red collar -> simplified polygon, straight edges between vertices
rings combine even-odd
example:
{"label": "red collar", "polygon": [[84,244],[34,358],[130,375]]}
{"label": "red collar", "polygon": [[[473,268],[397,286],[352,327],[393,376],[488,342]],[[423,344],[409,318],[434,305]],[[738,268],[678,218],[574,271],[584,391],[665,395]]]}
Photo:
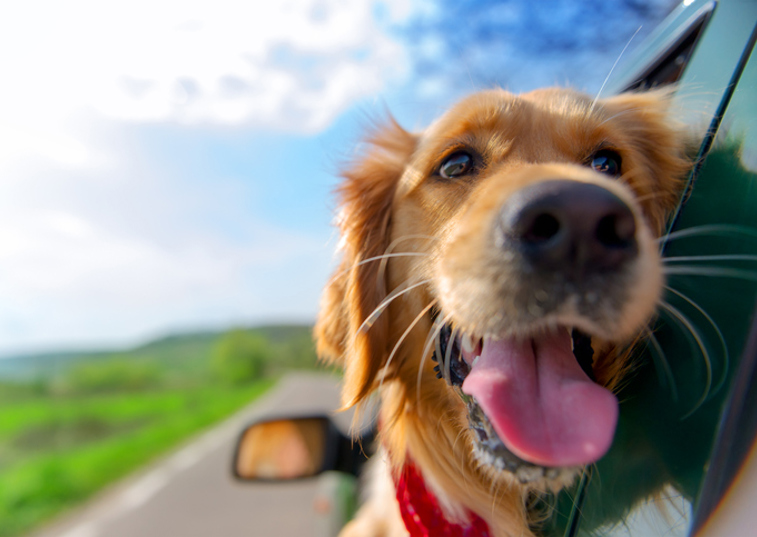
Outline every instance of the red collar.
{"label": "red collar", "polygon": [[396,481],[396,496],[399,504],[402,517],[411,537],[490,537],[489,527],[485,521],[473,512],[468,512],[469,523],[464,526],[449,522],[445,517],[439,505],[436,497],[428,490],[420,473],[412,463],[408,462],[404,467],[399,477]]}

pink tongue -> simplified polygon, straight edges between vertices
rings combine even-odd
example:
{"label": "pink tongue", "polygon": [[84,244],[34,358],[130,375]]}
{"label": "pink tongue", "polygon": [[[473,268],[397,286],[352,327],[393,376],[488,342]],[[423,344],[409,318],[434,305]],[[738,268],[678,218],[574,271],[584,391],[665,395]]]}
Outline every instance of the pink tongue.
{"label": "pink tongue", "polygon": [[591,381],[582,370],[572,353],[570,336],[565,329],[528,340],[505,339],[499,340],[485,339],[482,354],[463,383],[463,392],[474,397],[491,422],[500,438],[511,452],[524,460],[543,466],[569,466],[586,464],[596,461],[608,450],[613,439],[618,413],[618,404],[614,395],[608,390]]}

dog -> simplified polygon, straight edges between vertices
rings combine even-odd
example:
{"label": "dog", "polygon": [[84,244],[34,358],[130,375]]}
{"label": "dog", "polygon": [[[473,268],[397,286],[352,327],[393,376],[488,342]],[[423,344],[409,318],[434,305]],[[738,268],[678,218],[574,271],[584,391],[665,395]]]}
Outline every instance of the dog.
{"label": "dog", "polygon": [[631,367],[630,351],[655,313],[663,285],[658,239],[682,194],[683,178],[688,169],[681,131],[670,118],[670,92],[629,93],[599,100],[569,89],[553,88],[517,95],[501,90],[484,91],[463,99],[421,133],[409,133],[391,119],[368,138],[363,155],[346,168],[338,192],[341,263],[325,288],[315,332],[319,357],[344,369],[343,407],[362,406],[378,392],[380,447],[367,500],[342,533],[350,536],[439,535],[529,536],[538,534],[538,515],[531,507],[534,496],[571,485],[584,467],[600,459],[611,446],[618,416],[616,391]]}

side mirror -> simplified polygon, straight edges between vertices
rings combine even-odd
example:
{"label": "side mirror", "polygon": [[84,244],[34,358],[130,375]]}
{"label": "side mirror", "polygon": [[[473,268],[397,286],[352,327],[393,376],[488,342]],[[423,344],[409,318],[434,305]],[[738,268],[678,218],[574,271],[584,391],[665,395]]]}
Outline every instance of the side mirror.
{"label": "side mirror", "polygon": [[236,478],[248,481],[283,481],[311,477],[326,471],[334,470],[357,475],[360,467],[367,457],[360,444],[370,447],[372,435],[364,436],[362,442],[355,442],[341,433],[327,416],[310,416],[297,418],[269,419],[250,424],[243,432],[238,440],[233,463],[233,473]]}

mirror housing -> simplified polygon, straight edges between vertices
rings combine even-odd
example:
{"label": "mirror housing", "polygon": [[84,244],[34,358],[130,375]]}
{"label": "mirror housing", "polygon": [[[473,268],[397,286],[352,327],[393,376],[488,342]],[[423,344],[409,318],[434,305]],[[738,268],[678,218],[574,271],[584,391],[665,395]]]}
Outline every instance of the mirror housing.
{"label": "mirror housing", "polygon": [[342,433],[327,416],[317,415],[312,416],[275,418],[261,420],[248,425],[238,439],[233,460],[232,473],[237,479],[245,481],[285,481],[313,477],[327,471],[337,471],[357,475],[368,456],[363,449],[372,447],[373,431],[354,441]]}

